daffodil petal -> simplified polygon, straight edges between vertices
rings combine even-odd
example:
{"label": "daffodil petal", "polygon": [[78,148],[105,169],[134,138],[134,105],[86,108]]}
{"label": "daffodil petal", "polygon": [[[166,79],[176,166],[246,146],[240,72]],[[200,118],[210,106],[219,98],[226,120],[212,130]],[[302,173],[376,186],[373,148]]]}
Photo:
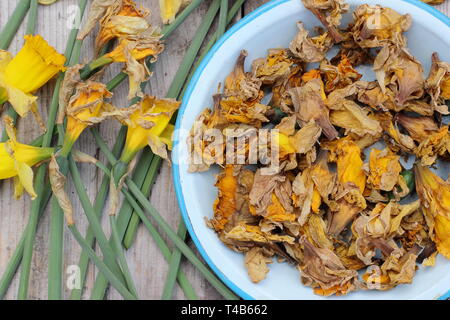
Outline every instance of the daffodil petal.
{"label": "daffodil petal", "polygon": [[159,156],[164,159],[168,160],[168,155],[166,145],[158,136],[153,135],[149,134],[148,139],[148,144],[150,147],[153,153]]}
{"label": "daffodil petal", "polygon": [[4,72],[5,69],[12,59],[12,55],[7,51],[3,50],[0,50],[0,72]]}
{"label": "daffodil petal", "polygon": [[173,21],[181,6],[183,1],[181,0],[161,0],[159,1],[160,7],[160,13],[163,23],[166,24],[170,23]]}
{"label": "daffodil petal", "polygon": [[35,199],[37,196],[33,186],[33,180],[34,176],[32,168],[26,164],[18,161],[15,161],[15,167],[17,171],[20,182],[23,186],[23,187],[29,194],[32,199]]}
{"label": "daffodil petal", "polygon": [[170,124],[167,125],[167,126],[161,134],[160,137],[159,135],[161,141],[166,144],[169,150],[172,150],[172,138],[175,127],[174,125]]}
{"label": "daffodil petal", "polygon": [[23,194],[24,190],[24,186],[23,185],[20,181],[19,177],[17,176],[16,175],[13,179],[14,183],[14,197],[16,200],[20,199]]}
{"label": "daffodil petal", "polygon": [[16,112],[22,117],[26,115],[31,108],[33,104],[37,101],[37,97],[29,94],[27,94],[16,88],[8,85],[4,87],[6,88],[8,95],[8,100]]}

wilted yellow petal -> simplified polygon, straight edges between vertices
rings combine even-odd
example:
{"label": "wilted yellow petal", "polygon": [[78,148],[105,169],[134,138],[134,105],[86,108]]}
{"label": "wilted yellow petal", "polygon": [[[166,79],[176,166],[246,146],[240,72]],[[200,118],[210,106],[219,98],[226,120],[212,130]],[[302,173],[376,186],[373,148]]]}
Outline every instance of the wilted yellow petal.
{"label": "wilted yellow petal", "polygon": [[18,177],[25,190],[29,193],[32,199],[35,199],[37,196],[33,186],[33,178],[34,176],[33,171],[30,166],[24,163],[16,161],[15,163],[15,167],[17,171]]}
{"label": "wilted yellow petal", "polygon": [[339,182],[342,184],[351,183],[355,184],[359,189],[361,193],[364,192],[366,180],[366,176],[362,168],[363,166],[363,162],[361,158],[361,150],[352,140],[346,137],[326,144],[326,148],[330,150],[329,161],[333,162],[337,162],[337,169]]}
{"label": "wilted yellow petal", "polygon": [[182,4],[183,4],[183,0],[159,0],[160,8],[160,12],[161,18],[164,24],[167,24],[172,22],[180,9]]}

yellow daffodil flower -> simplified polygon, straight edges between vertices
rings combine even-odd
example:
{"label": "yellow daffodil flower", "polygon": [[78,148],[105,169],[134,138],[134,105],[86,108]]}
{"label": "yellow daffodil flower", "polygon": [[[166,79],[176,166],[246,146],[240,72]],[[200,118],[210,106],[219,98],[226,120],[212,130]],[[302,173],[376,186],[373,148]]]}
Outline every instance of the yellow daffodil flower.
{"label": "yellow daffodil flower", "polygon": [[76,93],[72,97],[66,107],[65,111],[67,119],[67,126],[62,152],[61,150],[62,155],[67,155],[70,151],[73,145],[85,128],[100,122],[108,116],[110,115],[114,115],[114,107],[103,100],[112,96],[112,93],[107,90],[104,84],[88,80],[89,81],[77,84]]}
{"label": "yellow daffodil flower", "polygon": [[125,116],[117,117],[121,122],[128,127],[127,136],[124,149],[120,161],[127,163],[132,160],[135,154],[147,145],[149,145],[154,153],[166,159],[168,158],[167,153],[166,146],[171,149],[172,143],[171,138],[174,128],[169,122],[173,114],[179,107],[180,103],[172,99],[157,99],[151,96],[145,96],[143,100],[138,104],[130,108],[130,112]]}
{"label": "yellow daffodil flower", "polygon": [[36,196],[33,186],[33,172],[31,167],[42,161],[49,159],[54,151],[54,148],[43,148],[31,146],[17,142],[16,137],[16,133],[14,128],[12,119],[8,117],[5,117],[5,125],[9,138],[8,142],[0,143],[0,179],[14,178],[15,186],[15,199],[20,198],[24,189],[29,193],[33,200]]}
{"label": "yellow daffodil flower", "polygon": [[[20,116],[25,116],[30,109],[36,111],[36,104],[37,97],[31,94],[41,87],[59,72],[64,70],[65,57],[59,53],[52,47],[39,35],[25,35],[25,43],[23,47],[14,58],[8,51],[0,51],[0,86],[5,91],[0,96],[7,95],[7,99]],[[0,101],[5,100],[0,97]]]}

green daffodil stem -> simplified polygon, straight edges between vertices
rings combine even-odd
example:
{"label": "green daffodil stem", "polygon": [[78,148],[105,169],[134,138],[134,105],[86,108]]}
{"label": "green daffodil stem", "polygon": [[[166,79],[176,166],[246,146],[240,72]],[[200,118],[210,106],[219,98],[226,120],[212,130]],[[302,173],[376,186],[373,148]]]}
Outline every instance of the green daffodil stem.
{"label": "green daffodil stem", "polygon": [[[176,280],[176,276],[178,272],[181,261],[182,256],[181,251],[175,248],[172,253],[169,264],[169,270],[167,275],[166,280],[161,299],[164,300],[168,300],[172,299],[173,291],[175,287]],[[187,230],[185,225],[182,219],[181,219],[178,227],[177,234],[181,239],[185,240],[187,234]]]}
{"label": "green daffodil stem", "polygon": [[69,163],[72,180],[79,197],[81,204],[98,243],[103,255],[105,262],[114,273],[119,280],[126,286],[126,282],[121,269],[116,260],[116,255],[111,245],[108,241],[106,236],[104,233],[97,215],[89,199],[79,172],[74,160],[70,157],[69,159]]}
{"label": "green daffodil stem", "polygon": [[[30,227],[27,230],[27,234],[25,239],[19,285],[18,299],[27,299],[28,295],[28,288],[32,257],[34,240],[39,216],[39,212],[42,201],[42,195],[44,191],[44,182],[47,165],[41,165],[37,171],[35,182],[36,188],[37,198],[32,201],[29,222]],[[54,130],[56,115],[58,111],[58,104],[59,92],[63,77],[62,73],[58,78],[56,84],[48,114],[47,131],[43,138],[42,146],[46,147],[50,146]],[[78,29],[72,29],[67,43],[65,55],[67,60],[70,60],[71,55]],[[83,14],[88,0],[80,0],[79,2],[80,16],[84,15]]]}
{"label": "green daffodil stem", "polygon": [[17,5],[13,13],[9,19],[7,23],[0,34],[0,49],[4,50],[8,49],[22,22],[30,7],[31,0],[20,0]]}
{"label": "green daffodil stem", "polygon": [[109,219],[110,221],[111,235],[111,239],[113,243],[114,250],[115,250],[118,257],[118,260],[123,271],[124,276],[128,287],[131,293],[137,297],[138,295],[136,287],[127,263],[125,255],[123,250],[121,238],[118,231],[115,215],[110,215]]}
{"label": "green daffodil stem", "polygon": [[[51,203],[50,231],[49,238],[49,247],[48,270],[48,300],[61,300],[62,296],[62,285],[63,281],[62,276],[63,263],[64,217],[64,213],[59,204],[56,197],[53,196]],[[57,158],[60,169],[60,171],[66,175],[68,170],[68,165],[67,158]],[[59,141],[60,143],[62,137],[58,134]]]}
{"label": "green daffodil stem", "polygon": [[[118,215],[116,223],[118,234],[119,239],[122,241],[125,232],[126,224],[122,221],[128,221],[132,212],[125,209],[129,206],[129,201],[124,201]],[[94,286],[91,296],[92,299],[102,299],[106,291],[108,284],[107,279],[101,275],[99,275],[96,280]],[[143,179],[148,169],[145,165],[140,167],[137,167],[133,175],[133,179],[139,184],[143,184]],[[153,156],[151,152],[146,154],[144,150],[143,158],[150,162]],[[96,139],[100,136],[97,130],[94,127],[91,131]],[[116,164],[117,160],[109,163],[112,165]],[[110,175],[112,171],[109,171],[104,173]],[[113,239],[111,237],[110,242],[112,243]]]}
{"label": "green daffodil stem", "polygon": [[223,35],[225,31],[227,23],[228,5],[228,0],[221,0],[220,9],[218,26],[217,31],[218,34]]}
{"label": "green daffodil stem", "polygon": [[[86,280],[87,271],[89,262],[89,257],[87,253],[83,251],[80,256],[79,260],[78,265],[80,269],[80,288],[76,288],[71,291],[70,300],[80,300],[83,292],[82,288],[84,287]],[[102,181],[101,185],[94,202],[94,209],[97,215],[98,219],[101,219],[104,207],[107,197],[109,189],[110,181],[108,175],[104,175]],[[116,142],[111,152],[117,157],[119,156],[124,143],[125,138],[126,134],[126,127],[122,127],[119,131]],[[89,227],[86,233],[85,239],[88,244],[92,248],[94,244],[95,238],[93,231],[91,227]],[[110,171],[112,166],[110,164],[107,168],[108,174]],[[92,130],[98,130],[93,128]]]}
{"label": "green daffodil stem", "polygon": [[127,288],[110,268],[110,265],[102,261],[96,254],[83,237],[78,230],[75,225],[67,226],[71,232],[78,243],[79,243],[83,250],[89,257],[100,271],[108,280],[119,293],[127,300],[135,300],[137,299]]}
{"label": "green daffodil stem", "polygon": [[[165,259],[169,261],[172,255],[170,250],[166,243],[152,223],[148,220],[144,220],[143,222],[150,234],[161,251]],[[178,270],[177,279],[179,284],[185,295],[187,299],[193,300],[197,300],[198,298],[192,286],[184,273],[180,270]],[[122,188],[122,192],[125,196],[127,204],[132,207],[135,211],[139,211],[141,215],[144,215],[142,209],[131,194],[126,190]],[[109,169],[98,161],[97,165],[100,169],[104,171],[105,175],[109,175],[110,173]],[[134,181],[137,180],[133,177]],[[119,218],[121,217],[119,213]]]}
{"label": "green daffodil stem", "polygon": [[38,7],[38,0],[31,0],[30,5],[29,15],[28,18],[26,30],[26,34],[34,34],[35,30],[36,23],[37,19]]}
{"label": "green daffodil stem", "polygon": [[[155,155],[152,160],[144,181],[144,182],[141,186],[141,192],[149,198],[151,190],[158,175],[160,167],[163,159]],[[135,239],[138,227],[139,227],[140,221],[139,215],[133,212],[132,216],[129,220],[128,226],[125,234],[123,242],[126,249],[129,249],[132,245]],[[140,162],[142,162],[145,167],[143,159],[141,157]],[[148,152],[152,152],[151,151],[147,149]]]}

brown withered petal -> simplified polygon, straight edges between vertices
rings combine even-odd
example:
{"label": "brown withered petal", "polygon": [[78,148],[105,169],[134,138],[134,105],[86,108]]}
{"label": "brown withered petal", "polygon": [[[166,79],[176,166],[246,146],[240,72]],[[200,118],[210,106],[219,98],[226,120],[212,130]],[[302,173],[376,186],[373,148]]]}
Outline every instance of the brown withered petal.
{"label": "brown withered petal", "polygon": [[112,7],[117,6],[123,1],[120,0],[94,0],[91,5],[89,11],[89,15],[85,23],[83,29],[79,33],[77,38],[80,40],[84,39],[91,31],[95,26],[98,21],[104,16],[108,9]]}
{"label": "brown withered petal", "polygon": [[322,130],[314,121],[310,121],[298,131],[289,139],[292,146],[293,146],[297,153],[301,153],[304,154],[310,151],[316,143],[322,132]]}
{"label": "brown withered petal", "polygon": [[400,157],[388,149],[380,150],[373,148],[370,153],[369,166],[369,175],[367,181],[368,184],[372,185],[373,188],[384,191],[391,191],[398,182],[400,174],[402,168],[399,161]]}
{"label": "brown withered petal", "polygon": [[325,99],[323,89],[323,82],[319,79],[312,79],[301,87],[293,88],[289,90],[295,109],[298,119],[304,124],[308,123],[312,119],[322,128],[323,132],[329,140],[334,140],[338,135],[338,133],[329,120],[329,111],[325,104]]}
{"label": "brown withered petal", "polygon": [[252,282],[257,283],[266,278],[266,276],[269,271],[267,264],[272,263],[272,259],[270,253],[266,249],[259,247],[254,247],[248,251],[245,255],[245,260],[244,262],[247,269],[248,274]]}
{"label": "brown withered petal", "polygon": [[328,249],[315,247],[303,236],[300,241],[304,248],[304,257],[300,267],[302,279],[305,284],[311,286],[316,289],[315,292],[326,296],[334,294],[340,295],[345,294],[355,289],[355,285],[354,282],[357,281],[357,271],[346,269],[337,255],[332,251]]}
{"label": "brown withered petal", "polygon": [[329,93],[337,89],[343,88],[359,80],[362,76],[353,67],[348,58],[344,55],[336,66],[331,64],[327,60],[323,60],[320,65],[320,72],[324,75],[325,83],[325,92]]}
{"label": "brown withered petal", "polygon": [[262,244],[262,243],[279,242],[285,242],[290,244],[294,244],[294,238],[290,236],[277,234],[265,233],[261,230],[259,226],[249,225],[244,223],[240,223],[229,231],[224,234],[225,237],[229,239],[236,240],[244,242],[254,242]]}
{"label": "brown withered petal", "polygon": [[286,77],[291,71],[291,67],[295,62],[289,58],[287,50],[283,49],[270,49],[266,58],[255,59],[252,63],[252,73],[255,78],[260,80],[263,84],[268,85],[273,85],[277,81],[282,78]]}
{"label": "brown withered petal", "polygon": [[346,100],[342,100],[340,104],[334,106],[341,108],[338,110],[332,110],[330,113],[330,120],[333,125],[340,127],[345,129],[345,134],[347,135],[351,133],[361,137],[367,134],[369,135],[376,136],[380,135],[382,131],[382,128],[379,122],[371,116],[368,109],[361,108],[358,104],[353,101],[345,99]]}
{"label": "brown withered petal", "polygon": [[379,121],[384,131],[389,135],[391,139],[387,140],[388,144],[392,145],[405,151],[411,153],[413,153],[416,148],[416,144],[415,144],[413,139],[408,135],[402,134],[394,124],[392,115],[388,112],[384,112],[376,114],[376,117]]}
{"label": "brown withered petal", "polygon": [[407,130],[409,135],[416,141],[420,143],[426,139],[432,134],[438,131],[439,127],[432,117],[417,117],[409,116],[402,113],[396,114],[396,121],[403,127]]}
{"label": "brown withered petal", "polygon": [[346,13],[349,9],[349,4],[342,0],[302,0],[302,2],[306,8],[310,10],[321,22],[327,29],[336,44],[344,40],[339,30],[340,25],[342,17],[342,14]]}
{"label": "brown withered petal", "polygon": [[442,114],[448,114],[449,110],[444,101],[450,99],[450,63],[446,62],[440,61],[437,53],[433,53],[432,58],[432,66],[428,77],[425,82],[425,88],[426,92],[430,95],[432,104],[435,110]]}
{"label": "brown withered petal", "polygon": [[448,126],[442,126],[437,132],[433,133],[427,138],[421,142],[415,151],[417,157],[419,157],[422,165],[428,166],[433,164],[436,160],[438,156],[442,156],[446,153],[450,152],[449,148],[450,134],[448,130]]}
{"label": "brown withered petal", "polygon": [[233,71],[229,74],[225,80],[224,87],[224,92],[226,96],[232,96],[244,101],[250,100],[254,100],[261,97],[261,91],[260,89],[262,82],[259,78],[255,76],[250,73],[246,73],[244,69],[245,60],[247,55],[247,51],[242,50],[237,60]]}
{"label": "brown withered petal", "polygon": [[363,48],[371,48],[380,47],[392,44],[401,47],[406,46],[406,39],[403,34],[406,31],[411,27],[411,17],[409,14],[401,15],[392,9],[387,7],[382,7],[379,5],[372,5],[364,4],[357,7],[353,13],[354,23],[352,30],[353,36],[356,43]]}
{"label": "brown withered petal", "polygon": [[406,48],[399,48],[396,46],[386,46],[388,47],[383,47],[376,57],[374,63],[373,68],[382,91],[384,94],[386,86],[390,88],[394,94],[394,102],[402,107],[407,101],[418,99],[422,97],[424,93],[424,84],[423,69],[421,63],[417,60],[408,52]]}
{"label": "brown withered petal", "polygon": [[73,214],[73,208],[69,197],[65,190],[66,178],[60,171],[59,166],[54,155],[53,155],[49,164],[49,177],[52,190],[62,210],[63,210],[67,225],[74,225]]}
{"label": "brown withered petal", "polygon": [[284,176],[279,174],[271,175],[265,175],[261,169],[258,169],[254,177],[254,181],[252,189],[250,191],[249,196],[250,204],[255,207],[256,214],[264,216],[268,207],[272,202],[272,193],[274,193],[286,211],[292,212],[293,210],[290,197],[291,193],[291,182]]}
{"label": "brown withered petal", "polygon": [[326,224],[324,220],[320,216],[316,214],[310,215],[306,225],[303,228],[309,242],[315,246],[319,248],[329,249],[330,250],[334,250],[334,246],[332,240],[328,236],[326,232]]}
{"label": "brown withered petal", "polygon": [[309,36],[309,31],[306,30],[302,22],[298,22],[297,25],[299,30],[295,38],[290,42],[289,48],[293,55],[298,58],[305,62],[319,62],[325,58],[328,51],[333,45],[333,41],[329,34],[325,33],[318,36],[312,37]]}

